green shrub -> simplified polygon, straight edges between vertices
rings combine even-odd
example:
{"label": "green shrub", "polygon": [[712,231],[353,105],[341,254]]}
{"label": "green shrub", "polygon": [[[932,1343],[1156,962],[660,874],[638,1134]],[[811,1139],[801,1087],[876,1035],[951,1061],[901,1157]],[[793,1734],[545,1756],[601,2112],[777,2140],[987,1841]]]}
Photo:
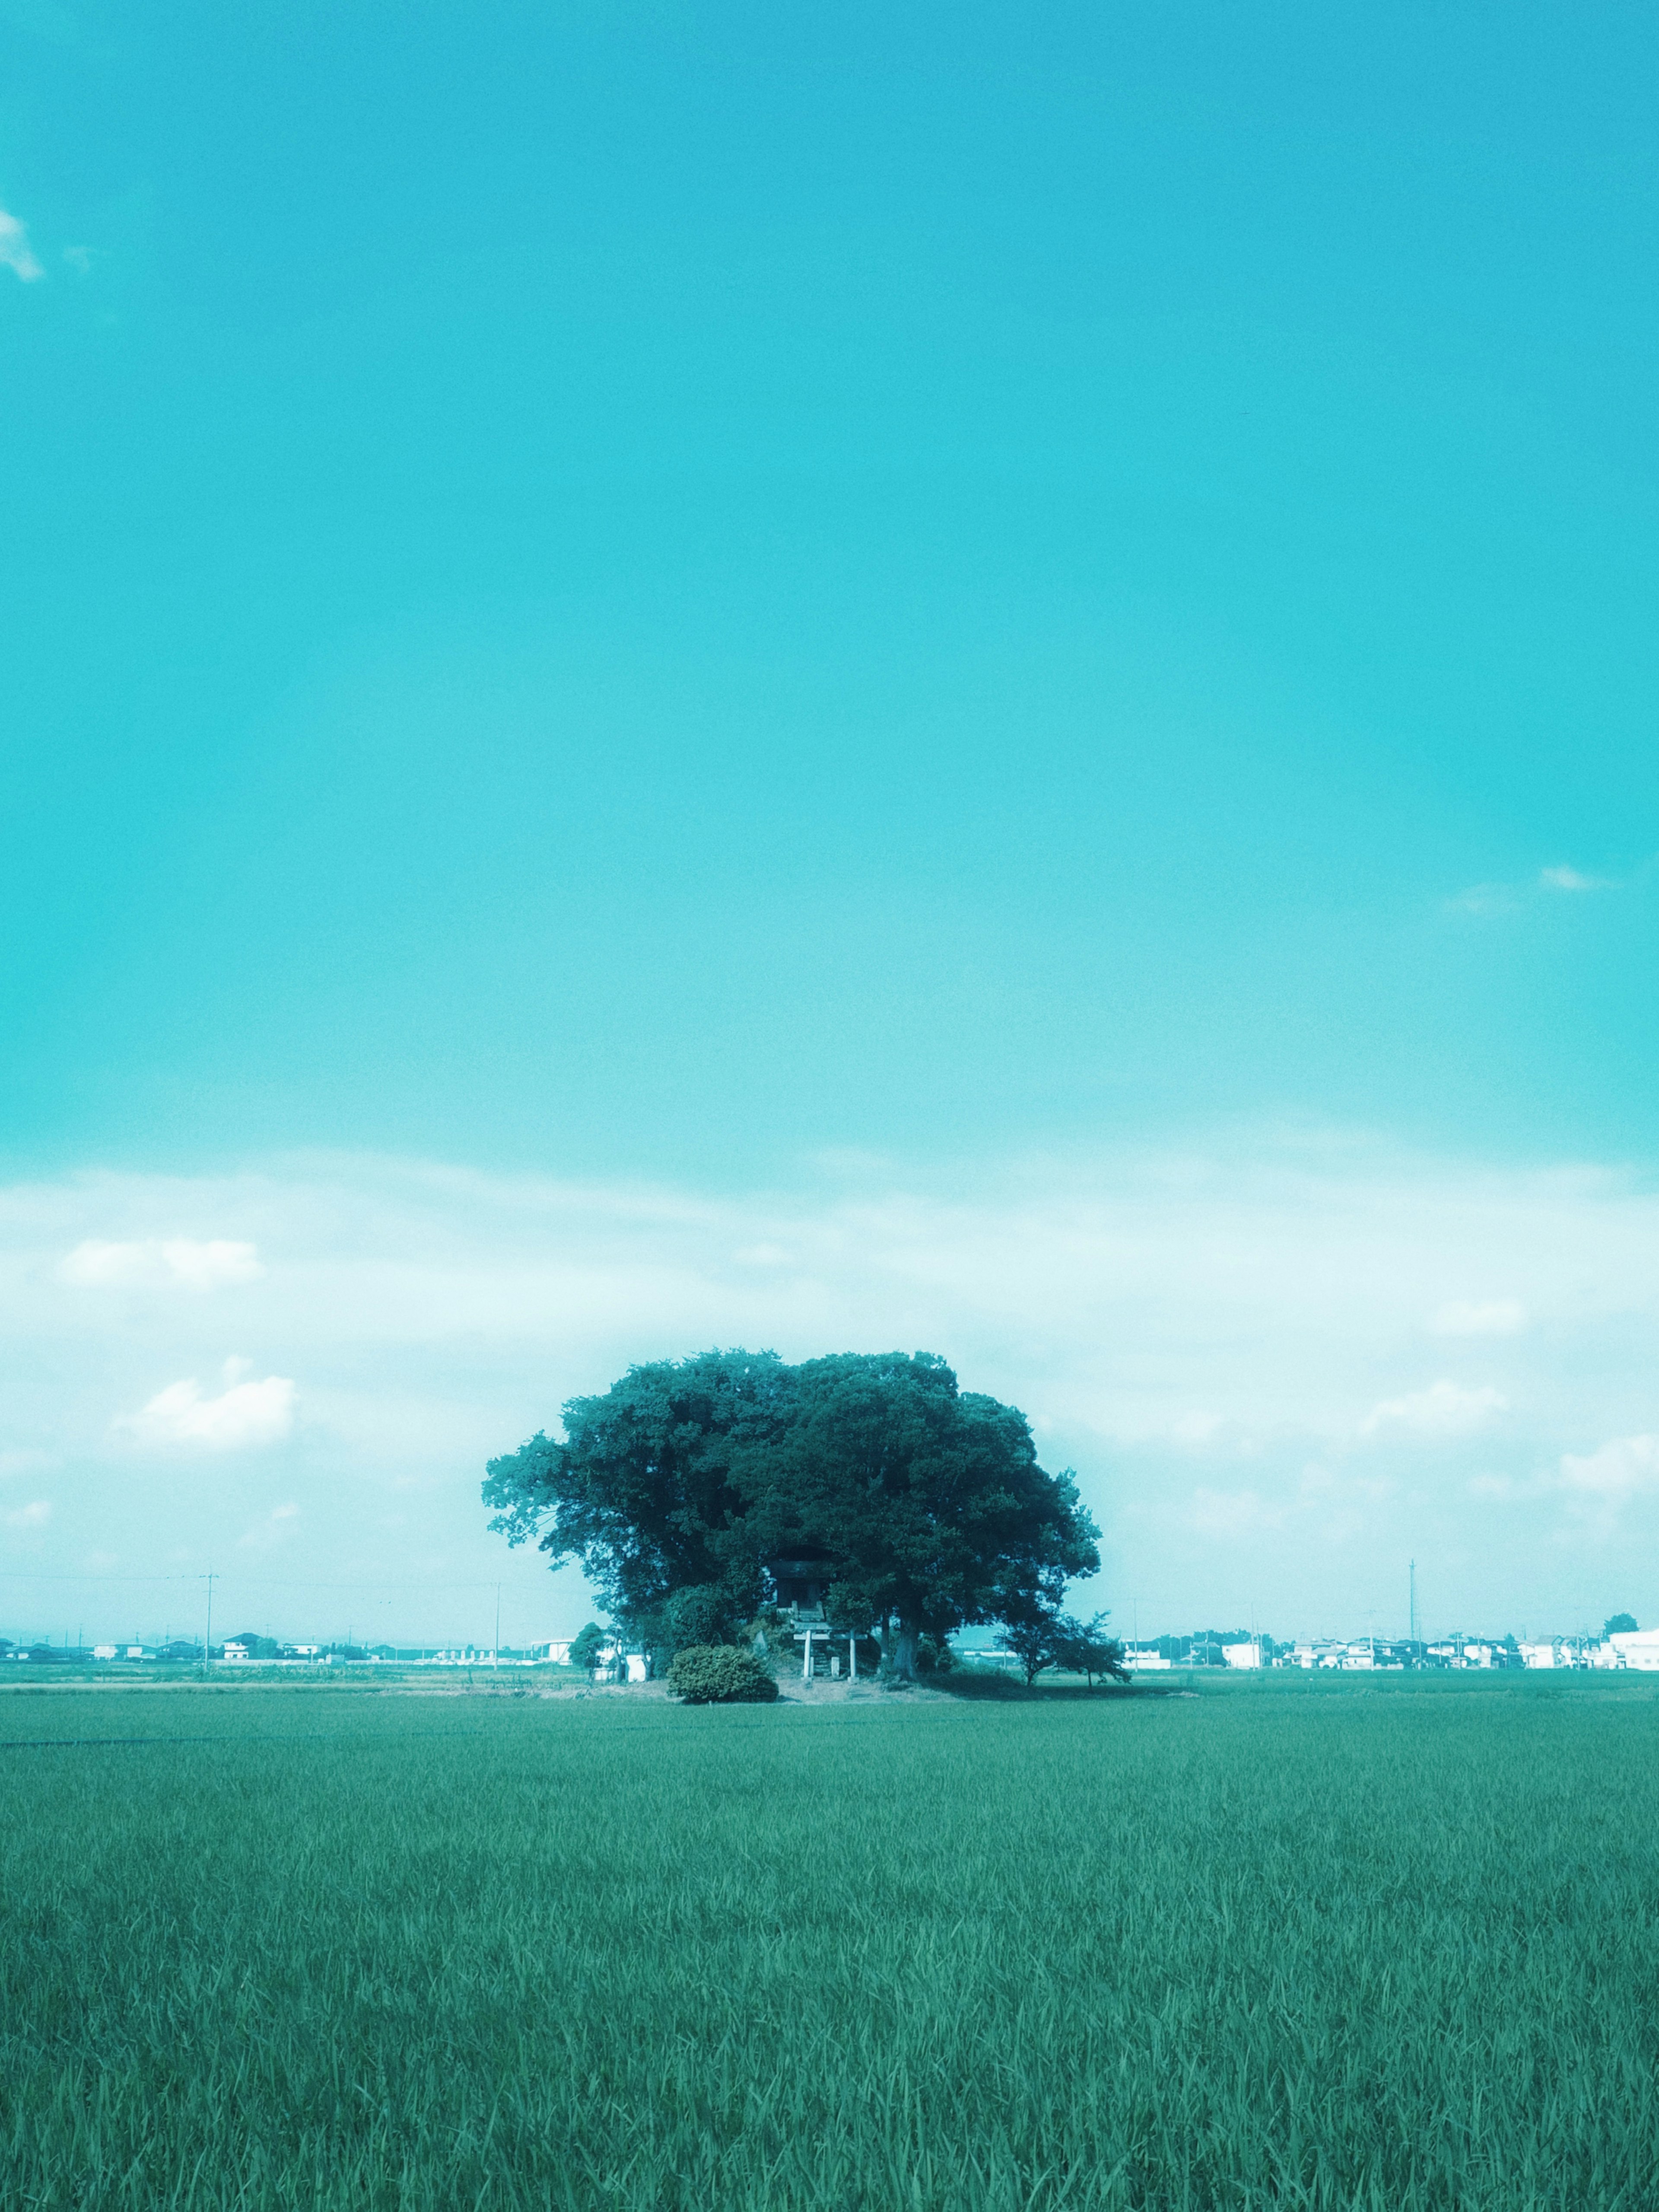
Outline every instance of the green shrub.
{"label": "green shrub", "polygon": [[743,1609],[735,1603],[729,1591],[718,1584],[684,1587],[672,1594],[663,1608],[664,1626],[671,1650],[725,1645],[736,1643]]}
{"label": "green shrub", "polygon": [[769,1702],[779,1696],[777,1684],[759,1658],[751,1653],[727,1646],[690,1646],[677,1653],[669,1668],[666,1679],[671,1691],[687,1703]]}

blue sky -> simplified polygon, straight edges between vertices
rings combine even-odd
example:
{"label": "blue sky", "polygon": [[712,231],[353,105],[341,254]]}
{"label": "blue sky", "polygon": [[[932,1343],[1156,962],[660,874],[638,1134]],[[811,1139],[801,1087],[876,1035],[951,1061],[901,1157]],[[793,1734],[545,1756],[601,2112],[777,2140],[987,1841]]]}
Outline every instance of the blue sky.
{"label": "blue sky", "polygon": [[[1296,1516],[1327,1435],[1370,1454],[1354,1555],[1417,1541],[1485,1562],[1452,1586],[1469,1610],[1628,1602],[1632,1542],[1653,1581],[1642,1450],[1598,1538],[1562,1469],[1659,1429],[1644,1293],[1583,1336],[1657,1154],[1654,31],[1640,10],[0,6],[0,1162],[31,1353],[1,1497],[27,1572],[193,1572],[212,1499],[272,1537],[300,1579],[340,1555],[339,1471],[398,1456],[325,1411],[331,1389],[380,1405],[391,1434],[422,1340],[341,1325],[350,1376],[271,1300],[325,1261],[317,1191],[389,1267],[475,1189],[468,1280],[517,1279],[503,1192],[546,1192],[810,1243],[823,1301],[733,1305],[715,1263],[629,1245],[629,1297],[601,1328],[480,1335],[448,1285],[422,1372],[465,1407],[396,1540],[355,1529],[386,1573],[497,1570],[471,1528],[479,1455],[632,1358],[694,1349],[739,1322],[800,1352],[935,1339],[969,1381],[1054,1415],[1109,1527],[1108,1601],[1236,1613],[1248,1600],[1313,1614],[1337,1572]],[[1354,1311],[1341,1409],[1270,1297],[1248,1409],[1175,1299],[1103,1367],[1091,1350],[1127,1282],[1111,1237],[1081,1254],[1059,1224],[1047,1279],[1073,1285],[1075,1323],[1018,1356],[984,1285],[1014,1178],[1060,1224],[1200,1158],[1217,1221],[1248,1217],[1276,1253],[1407,1187],[1424,1226],[1411,1324]],[[856,1294],[814,1239],[908,1205],[955,1256],[955,1304]],[[216,1441],[133,1425],[186,1379],[223,1393],[222,1361],[292,1385],[282,1432]],[[161,1248],[253,1243],[260,1273],[191,1286]],[[1419,1403],[1427,1459],[1383,1477],[1376,1407]],[[1553,1289],[1516,1256],[1587,1176]],[[1206,1565],[1202,1527],[1258,1529],[1251,1590]],[[1534,1226],[1486,1250],[1465,1224],[1486,1188]],[[108,1540],[108,1486],[139,1480],[155,1510]],[[1182,1212],[1194,1310],[1213,1246]],[[1558,1585],[1542,1572],[1563,1545],[1604,1543]],[[1449,1306],[1512,1320],[1449,1336]]]}

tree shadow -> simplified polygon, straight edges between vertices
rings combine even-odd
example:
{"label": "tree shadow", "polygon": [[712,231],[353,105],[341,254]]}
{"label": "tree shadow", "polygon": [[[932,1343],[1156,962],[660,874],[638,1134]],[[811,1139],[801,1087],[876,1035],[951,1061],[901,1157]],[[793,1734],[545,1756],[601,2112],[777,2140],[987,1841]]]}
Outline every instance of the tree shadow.
{"label": "tree shadow", "polygon": [[958,1668],[927,1677],[927,1686],[949,1696],[977,1702],[1063,1703],[1115,1701],[1178,1694],[1174,1686],[1100,1681],[1092,1686],[1079,1681],[1037,1682],[1029,1686],[1021,1678],[998,1673]]}

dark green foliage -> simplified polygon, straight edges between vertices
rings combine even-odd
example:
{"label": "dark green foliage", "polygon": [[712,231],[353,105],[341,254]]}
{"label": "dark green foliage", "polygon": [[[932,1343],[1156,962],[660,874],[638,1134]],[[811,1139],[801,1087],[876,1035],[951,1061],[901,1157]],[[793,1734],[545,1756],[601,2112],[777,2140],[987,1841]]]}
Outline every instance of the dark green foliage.
{"label": "dark green foliage", "polygon": [[567,1441],[559,1443],[542,1434],[489,1466],[483,1497],[496,1510],[490,1525],[516,1544],[533,1538],[555,1565],[574,1557],[619,1620],[653,1642],[665,1602],[676,1592],[692,1587],[724,1586],[738,1618],[752,1613],[762,1593],[758,1564],[739,1527],[745,1509],[730,1475],[734,1440],[740,1432],[752,1443],[774,1431],[788,1391],[788,1371],[775,1354],[738,1352],[635,1366],[605,1395],[572,1400],[562,1409]]}
{"label": "dark green foliage", "polygon": [[727,1645],[689,1647],[678,1652],[668,1669],[667,1680],[670,1691],[688,1704],[767,1703],[777,1699],[778,1684],[757,1655]]}
{"label": "dark green foliage", "polygon": [[1028,1687],[1033,1684],[1041,1672],[1058,1663],[1062,1618],[1056,1606],[1040,1594],[1014,1598],[1006,1605],[1003,1619],[1003,1644],[1020,1662]]}
{"label": "dark green foliage", "polygon": [[282,1647],[277,1639],[262,1636],[250,1630],[227,1640],[244,1645],[251,1660],[274,1660],[280,1656]]}
{"label": "dark green foliage", "polygon": [[1053,1650],[1054,1663],[1062,1670],[1085,1674],[1091,1687],[1097,1675],[1127,1682],[1130,1678],[1125,1664],[1122,1644],[1105,1633],[1106,1613],[1097,1613],[1086,1623],[1063,1613],[1056,1621]]}
{"label": "dark green foliage", "polygon": [[574,1557],[635,1635],[671,1650],[680,1637],[673,1606],[689,1591],[725,1637],[756,1611],[768,1558],[807,1554],[831,1563],[830,1618],[844,1630],[889,1627],[888,1665],[901,1678],[913,1674],[919,1636],[941,1640],[963,1624],[1005,1617],[1010,1604],[1059,1601],[1067,1578],[1097,1568],[1097,1529],[1079,1500],[1073,1475],[1042,1469],[1024,1414],[985,1395],[961,1392],[950,1366],[933,1354],[840,1355],[789,1367],[772,1354],[735,1351],[635,1368],[605,1396],[569,1401],[563,1444],[542,1436],[489,1466],[483,1497],[511,1542],[534,1537],[556,1562]]}
{"label": "dark green foliage", "polygon": [[1634,1616],[1626,1611],[1612,1615],[1604,1625],[1603,1636],[1607,1637],[1620,1633],[1632,1633],[1638,1632],[1638,1624]]}
{"label": "dark green foliage", "polygon": [[734,1458],[734,1480],[747,1499],[763,1553],[815,1550],[836,1562],[830,1605],[838,1621],[894,1623],[889,1663],[901,1679],[913,1674],[917,1638],[926,1633],[940,1641],[965,1623],[1000,1618],[1018,1593],[1060,1593],[1066,1577],[1097,1568],[1095,1526],[1079,1502],[1073,1477],[1042,1469],[1024,1414],[985,1395],[961,1392],[950,1366],[932,1354],[835,1355],[793,1370],[794,1397],[789,1417],[763,1447],[745,1445]]}
{"label": "dark green foliage", "polygon": [[714,1584],[691,1586],[675,1591],[662,1607],[663,1641],[671,1654],[692,1646],[727,1644],[738,1641],[744,1622],[727,1586]]}
{"label": "dark green foliage", "polygon": [[568,1664],[592,1672],[599,1665],[601,1654],[614,1640],[595,1623],[588,1622],[572,1641],[568,1656]]}

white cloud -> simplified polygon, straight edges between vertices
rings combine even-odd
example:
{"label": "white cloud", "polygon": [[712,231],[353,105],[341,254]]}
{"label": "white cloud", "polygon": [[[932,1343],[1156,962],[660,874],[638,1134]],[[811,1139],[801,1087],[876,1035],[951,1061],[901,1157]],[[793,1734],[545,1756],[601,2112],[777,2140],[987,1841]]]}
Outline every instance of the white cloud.
{"label": "white cloud", "polygon": [[48,1501],[36,1500],[0,1516],[7,1527],[21,1529],[43,1527],[52,1519],[52,1508]]}
{"label": "white cloud", "polygon": [[1443,901],[1447,911],[1486,917],[1518,913],[1540,893],[1576,894],[1619,888],[1613,879],[1589,876],[1565,864],[1543,867],[1533,883],[1518,886],[1499,882],[1486,882],[1474,884]]}
{"label": "white cloud", "polygon": [[1491,1386],[1468,1390],[1447,1380],[1440,1380],[1425,1389],[1378,1403],[1361,1424],[1361,1434],[1371,1437],[1394,1428],[1424,1437],[1447,1437],[1470,1434],[1482,1426],[1495,1414],[1507,1409],[1508,1400]]}
{"label": "white cloud", "polygon": [[1560,1465],[1560,1486],[1567,1492],[1605,1505],[1620,1505],[1637,1494],[1659,1487],[1659,1435],[1639,1434],[1612,1439],[1588,1455],[1564,1455]]}
{"label": "white cloud", "polygon": [[65,1256],[58,1269],[62,1280],[82,1287],[129,1287],[179,1285],[202,1291],[246,1284],[264,1273],[254,1243],[222,1239],[202,1240],[172,1237],[128,1243],[85,1239]]}
{"label": "white cloud", "polygon": [[38,282],[46,273],[28,246],[26,227],[19,220],[0,208],[0,266],[9,267],[24,283]]}
{"label": "white cloud", "polygon": [[1588,876],[1567,865],[1543,867],[1539,877],[1540,885],[1547,890],[1568,893],[1579,893],[1615,887],[1609,879]]}
{"label": "white cloud", "polygon": [[148,1401],[141,1412],[118,1424],[122,1431],[141,1443],[153,1446],[185,1444],[217,1451],[232,1451],[266,1445],[285,1437],[292,1429],[296,1387],[291,1379],[273,1375],[258,1381],[240,1380],[247,1363],[234,1359],[225,1363],[225,1389],[216,1396],[206,1396],[196,1378],[186,1378],[168,1386]]}
{"label": "white cloud", "polygon": [[1520,1301],[1510,1297],[1483,1301],[1450,1301],[1437,1307],[1429,1323],[1433,1334],[1450,1337],[1501,1337],[1520,1334],[1528,1323],[1527,1310]]}

